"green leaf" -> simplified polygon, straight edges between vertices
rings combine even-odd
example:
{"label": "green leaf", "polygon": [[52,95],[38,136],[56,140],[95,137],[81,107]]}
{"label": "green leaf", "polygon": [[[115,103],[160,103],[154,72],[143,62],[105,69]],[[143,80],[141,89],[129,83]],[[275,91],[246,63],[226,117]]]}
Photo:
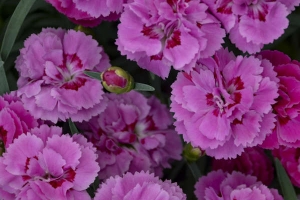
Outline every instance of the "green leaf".
{"label": "green leaf", "polygon": [[25,18],[29,11],[35,1],[36,0],[21,0],[17,6],[8,24],[4,37],[0,52],[1,52],[1,56],[4,61],[7,59],[14,44],[17,36]]}
{"label": "green leaf", "polygon": [[276,158],[275,159],[275,163],[276,171],[280,186],[281,186],[282,194],[283,192],[284,199],[289,200],[297,200],[297,197],[293,186],[287,174],[280,161]]}
{"label": "green leaf", "polygon": [[135,82],[135,85],[134,90],[143,91],[154,91],[155,89],[155,88],[151,86],[146,84],[140,83]]}
{"label": "green leaf", "polygon": [[0,59],[0,95],[5,94],[3,93],[9,92],[9,88],[6,75],[5,72],[4,65],[3,67],[4,62]]}
{"label": "green leaf", "polygon": [[196,162],[187,162],[187,164],[193,175],[193,177],[194,177],[197,182],[198,180],[202,175],[200,171],[199,167],[198,167]]}
{"label": "green leaf", "polygon": [[78,133],[79,133],[79,132],[76,126],[73,121],[72,121],[69,117],[68,122],[71,132],[72,135]]}
{"label": "green leaf", "polygon": [[84,71],[84,75],[85,74],[90,77],[97,79],[101,81],[101,73],[97,72],[89,71]]}

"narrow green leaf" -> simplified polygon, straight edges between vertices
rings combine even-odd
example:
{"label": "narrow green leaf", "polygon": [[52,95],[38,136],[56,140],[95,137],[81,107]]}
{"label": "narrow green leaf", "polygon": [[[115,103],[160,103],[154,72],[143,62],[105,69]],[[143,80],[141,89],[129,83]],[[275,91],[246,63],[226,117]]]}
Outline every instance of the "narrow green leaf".
{"label": "narrow green leaf", "polygon": [[197,182],[198,180],[202,175],[200,171],[199,167],[198,167],[196,162],[187,162],[187,164],[193,175],[193,177],[194,177]]}
{"label": "narrow green leaf", "polygon": [[21,0],[17,6],[8,24],[4,37],[0,52],[1,52],[1,56],[4,61],[6,60],[13,46],[17,36],[25,18],[33,4],[36,0]]}
{"label": "narrow green leaf", "polygon": [[155,88],[149,85],[141,83],[137,83],[136,81],[135,85],[134,90],[143,91],[154,91],[155,89]]}
{"label": "narrow green leaf", "polygon": [[280,186],[281,186],[281,190],[283,194],[284,198],[284,199],[289,200],[297,200],[297,197],[293,186],[287,174],[280,161],[276,158],[275,159],[275,163],[276,171]]}
{"label": "narrow green leaf", "polygon": [[90,77],[97,79],[101,81],[101,73],[97,72],[89,71],[84,71],[84,75],[85,74]]}
{"label": "narrow green leaf", "polygon": [[69,117],[68,122],[71,132],[72,135],[78,133],[79,133],[79,132],[76,126],[73,121],[72,121]]}
{"label": "narrow green leaf", "polygon": [[0,60],[0,95],[5,94],[3,93],[9,92],[9,88],[6,75],[5,72],[4,65],[3,67],[4,62]]}

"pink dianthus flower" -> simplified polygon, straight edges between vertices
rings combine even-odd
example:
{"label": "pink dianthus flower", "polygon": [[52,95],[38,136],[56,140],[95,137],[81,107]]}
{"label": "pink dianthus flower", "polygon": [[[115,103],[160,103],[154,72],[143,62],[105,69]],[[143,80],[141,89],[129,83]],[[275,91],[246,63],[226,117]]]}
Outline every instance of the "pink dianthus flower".
{"label": "pink dianthus flower", "polygon": [[217,19],[207,12],[208,7],[199,0],[192,0],[188,1],[180,0],[176,1],[154,0],[136,0],[124,6],[124,11],[121,16],[120,20],[121,22],[118,27],[118,38],[116,42],[121,53],[131,59],[137,61],[139,66],[152,72],[164,78],[168,76],[171,66],[178,70],[189,70],[194,66],[196,59],[212,56],[216,50],[220,49],[226,32],[220,27],[220,23]]}
{"label": "pink dianthus flower", "polygon": [[114,94],[105,94],[104,98],[107,102],[107,106],[105,110],[97,116],[91,119],[88,123],[84,123],[80,125],[85,134],[97,149],[99,165],[101,169],[99,175],[99,179],[106,179],[111,176],[120,175],[128,171],[133,173],[141,170],[154,172],[157,175],[162,175],[163,168],[171,167],[169,162],[173,159],[181,159],[182,145],[178,135],[171,126],[173,121],[170,113],[166,106],[162,104],[154,97],[148,99],[139,93],[131,90],[131,92],[118,95]]}
{"label": "pink dianthus flower", "polygon": [[274,149],[273,152],[274,157],[277,157],[280,161],[285,169],[293,185],[297,186],[295,187],[300,187],[300,148],[292,148],[281,146],[277,149]]}
{"label": "pink dianthus flower", "polygon": [[67,135],[62,135],[62,130],[58,127],[49,127],[42,124],[40,128],[35,128],[26,134],[20,135],[7,149],[7,150],[0,159],[0,185],[1,189],[15,196],[15,199],[45,199],[49,200],[56,199],[76,199],[80,200],[91,199],[86,190],[96,177],[100,167],[96,161],[97,156],[93,147],[82,135],[75,135],[71,137]]}
{"label": "pink dianthus flower", "polygon": [[272,134],[267,137],[262,146],[265,148],[277,148],[282,145],[289,147],[300,147],[300,135],[299,131],[300,127],[300,114],[299,116],[300,108],[300,63],[294,60],[292,61],[288,56],[281,52],[277,51],[263,51],[257,56],[270,61],[274,65],[274,69],[277,73],[277,77],[279,78],[279,96],[276,100],[278,101],[273,106],[274,112],[277,118],[276,126],[274,129]]}
{"label": "pink dianthus flower", "polygon": [[226,160],[224,159],[216,160],[218,159],[213,159],[212,164],[212,170],[216,171],[219,169],[223,170],[225,172],[231,173],[234,171],[238,171],[242,173],[247,175],[251,175],[257,177],[257,180],[262,182],[263,184],[268,185],[272,182],[274,175],[274,169],[271,161],[261,148],[257,147],[252,147],[254,148],[246,148],[244,152],[241,155],[234,159],[230,159]]}
{"label": "pink dianthus flower", "polygon": [[264,44],[272,43],[276,39],[280,37],[284,33],[284,29],[288,27],[288,21],[287,16],[294,8],[294,6],[298,5],[300,2],[299,0],[291,0],[287,1],[283,0],[237,0],[218,0],[214,1],[210,0],[202,0],[208,4],[213,13],[222,23],[229,35],[230,40],[241,50],[244,52],[255,53],[261,50]]}
{"label": "pink dianthus flower", "polygon": [[51,4],[60,12],[65,15],[73,22],[84,26],[93,27],[98,25],[103,20],[117,20],[120,14],[123,10],[123,4],[126,3],[126,0],[70,0],[72,1],[64,0],[45,0]]}
{"label": "pink dianthus flower", "polygon": [[264,199],[283,200],[282,196],[278,192],[276,189],[270,189],[260,182],[257,182],[256,177],[248,175],[245,175],[239,172],[226,173],[220,170],[216,171],[212,171],[206,176],[201,177],[195,185],[195,194],[199,200],[209,200],[216,199],[221,200],[234,199],[241,200],[248,199],[252,199],[259,200]]}
{"label": "pink dianthus flower", "polygon": [[4,147],[7,148],[13,141],[16,138],[23,133],[25,133],[31,129],[38,126],[38,122],[34,118],[24,107],[23,103],[20,100],[16,95],[16,92],[11,92],[11,93],[0,96],[0,141],[3,142]]}
{"label": "pink dianthus flower", "polygon": [[172,85],[171,106],[171,110],[174,114],[176,121],[174,124],[178,133],[183,134],[185,141],[190,142],[195,147],[199,147],[207,152],[207,154],[218,159],[223,158],[234,158],[242,153],[246,147],[252,147],[261,144],[268,134],[270,134],[275,125],[275,116],[272,112],[272,104],[274,104],[278,89],[275,81],[272,81],[274,74],[272,65],[261,61],[253,56],[248,57],[236,56],[223,49],[216,53],[214,58],[200,59],[197,67],[190,74],[183,72],[178,74],[177,79]]}
{"label": "pink dianthus flower", "polygon": [[53,29],[47,28],[37,35],[33,34],[25,41],[25,47],[20,50],[20,55],[16,61],[16,67],[19,72],[20,76],[18,80],[18,95],[21,96],[25,108],[29,110],[34,117],[38,119],[49,120],[55,123],[59,120],[65,120],[71,117],[73,121],[79,121],[88,120],[103,110],[106,105],[101,101],[103,92],[101,82],[84,74],[84,70],[101,71],[109,67],[109,62],[108,57],[98,45],[97,41],[81,32],[77,32],[72,30],[67,31],[60,29]]}
{"label": "pink dianthus flower", "polygon": [[169,180],[163,181],[148,172],[137,172],[133,174],[129,172],[120,177],[121,176],[117,176],[107,179],[104,183],[102,183],[96,193],[94,200],[103,200],[101,199],[110,200],[133,200],[152,199],[150,200],[158,199],[181,200],[185,200],[186,196],[183,192],[181,188],[175,183],[171,183]]}

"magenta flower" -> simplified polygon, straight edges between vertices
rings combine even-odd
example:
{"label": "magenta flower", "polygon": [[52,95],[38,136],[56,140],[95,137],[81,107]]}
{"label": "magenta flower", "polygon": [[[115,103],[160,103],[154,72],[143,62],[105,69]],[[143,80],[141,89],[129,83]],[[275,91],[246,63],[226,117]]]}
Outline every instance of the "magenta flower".
{"label": "magenta flower", "polygon": [[299,4],[300,0],[292,0],[286,1],[282,0],[278,1],[272,0],[219,0],[215,1],[207,0],[202,0],[208,4],[211,10],[222,23],[229,35],[230,40],[241,50],[244,52],[255,53],[261,50],[264,44],[272,43],[276,39],[280,37],[284,33],[284,29],[288,27],[288,21],[287,16],[295,6]]}
{"label": "magenta flower", "polygon": [[277,157],[280,161],[285,169],[293,185],[300,187],[300,169],[299,171],[300,165],[300,148],[292,148],[281,146],[277,149],[274,149],[273,152],[274,157]]}
{"label": "magenta flower", "polygon": [[259,182],[260,180],[263,184],[268,185],[272,182],[273,178],[274,169],[271,161],[261,148],[255,147],[253,148],[246,148],[244,152],[239,156],[236,157],[238,158],[226,160],[224,159],[216,160],[218,159],[213,159],[212,164],[212,170],[216,171],[219,169],[223,170],[225,172],[231,173],[234,171],[238,171],[242,173],[247,175],[251,175],[256,177]]}
{"label": "magenta flower", "polygon": [[70,1],[66,0],[45,0],[53,6],[61,13],[67,16],[72,22],[85,26],[93,27],[98,25],[103,20],[116,20],[119,18],[119,14],[123,11],[123,4],[126,3],[126,0],[74,0]]}
{"label": "magenta flower", "polygon": [[116,42],[121,53],[130,59],[138,62],[139,66],[152,72],[164,78],[168,76],[171,66],[178,70],[189,70],[193,67],[197,59],[212,56],[216,50],[220,49],[225,35],[225,31],[220,26],[220,22],[207,12],[208,7],[199,0],[192,0],[188,1],[180,0],[176,1],[154,0],[136,0],[124,6],[124,11],[121,16],[120,20],[121,22],[118,27],[118,38]]}
{"label": "magenta flower", "polygon": [[96,193],[94,200],[103,200],[101,199],[110,200],[136,200],[147,199],[151,200],[158,199],[183,200],[185,200],[186,196],[183,192],[181,188],[175,183],[171,183],[169,180],[163,181],[148,172],[137,172],[133,174],[128,172],[121,177],[119,176],[112,177],[108,179],[103,183],[100,186]]}
{"label": "magenta flower", "polygon": [[88,120],[103,110],[105,105],[102,101],[102,96],[103,92],[101,83],[97,80],[89,77],[84,74],[84,70],[102,71],[109,67],[109,61],[107,56],[95,40],[81,32],[76,32],[72,30],[67,31],[60,29],[48,29],[43,30],[39,35],[31,35],[25,42],[25,47],[20,51],[21,55],[17,58],[16,67],[20,74],[18,82],[18,93],[24,103],[24,107],[30,111],[34,117],[38,119],[49,120],[55,123],[59,120],[65,120],[70,118],[74,121]]}
{"label": "magenta flower", "polygon": [[7,149],[7,150],[0,159],[0,186],[2,190],[15,195],[15,199],[75,199],[82,200],[90,198],[86,190],[96,177],[100,167],[96,161],[97,156],[91,143],[88,143],[85,138],[80,135],[75,135],[71,137],[67,135],[62,135],[62,130],[58,127],[49,127],[43,124],[41,127],[32,129],[30,133],[20,135]]}
{"label": "magenta flower", "polygon": [[252,147],[261,144],[267,135],[271,134],[273,127],[274,129],[275,116],[272,112],[272,106],[271,105],[275,103],[274,99],[278,96],[277,91],[278,90],[276,82],[272,81],[274,74],[272,65],[261,61],[253,56],[247,57],[240,56],[236,57],[224,49],[217,52],[213,58],[201,59],[197,67],[189,74],[183,72],[178,74],[177,80],[172,84],[171,109],[174,113],[176,129],[178,133],[183,134],[185,141],[190,142],[195,147],[199,147],[209,155],[217,159],[224,158],[234,158],[242,153],[246,147]]}
{"label": "magenta flower", "polygon": [[277,120],[276,127],[271,135],[267,137],[263,144],[263,148],[277,148],[282,145],[289,147],[300,147],[300,135],[299,131],[300,117],[299,113],[300,111],[300,63],[297,61],[292,61],[288,56],[281,52],[277,51],[263,51],[258,55],[263,59],[270,61],[275,67],[274,69],[277,73],[277,77],[279,78],[279,97],[276,99],[277,103],[273,106],[274,112],[277,116]]}
{"label": "magenta flower", "polygon": [[133,173],[140,170],[155,172],[156,175],[162,175],[163,168],[171,167],[169,162],[173,159],[181,159],[182,145],[179,137],[172,127],[172,117],[166,106],[161,104],[156,98],[152,97],[148,99],[139,93],[131,90],[131,92],[118,95],[114,94],[105,94],[105,99],[107,102],[107,106],[105,110],[97,116],[92,119],[88,122],[80,125],[81,129],[85,130],[85,134],[97,149],[98,157],[98,161],[101,169],[99,175],[99,179],[106,179],[111,176],[120,175],[128,171]]}
{"label": "magenta flower", "polygon": [[38,123],[28,111],[24,109],[24,105],[23,104],[18,97],[17,97],[15,92],[11,92],[10,94],[7,94],[2,97],[0,95],[0,141],[2,141],[5,148],[7,148],[13,141],[16,138],[23,133],[25,133],[31,129],[38,126]]}
{"label": "magenta flower", "polygon": [[201,177],[195,185],[195,194],[199,200],[216,199],[220,200],[235,199],[241,200],[244,199],[264,199],[283,200],[282,196],[278,192],[276,189],[270,189],[261,183],[256,181],[256,177],[248,175],[245,175],[239,172],[226,173],[220,170],[216,171],[212,171],[206,176]]}

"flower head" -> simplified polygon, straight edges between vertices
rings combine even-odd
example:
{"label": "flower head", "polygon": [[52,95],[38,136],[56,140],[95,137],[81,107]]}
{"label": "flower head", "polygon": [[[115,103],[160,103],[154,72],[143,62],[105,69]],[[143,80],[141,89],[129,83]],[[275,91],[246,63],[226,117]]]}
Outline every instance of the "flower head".
{"label": "flower head", "polygon": [[283,200],[282,196],[279,195],[278,191],[274,189],[270,189],[261,183],[256,181],[256,177],[243,174],[239,172],[226,173],[220,170],[216,171],[212,171],[206,176],[201,177],[198,181],[195,186],[195,194],[199,200],[214,199],[222,200],[229,199],[249,199],[251,196],[251,199],[266,199]]}
{"label": "flower head", "polygon": [[297,186],[295,187],[300,187],[300,174],[299,170],[300,164],[299,165],[300,157],[300,148],[293,148],[281,146],[277,149],[275,149],[272,151],[273,155],[279,159],[286,171],[293,185]]}
{"label": "flower head", "polygon": [[3,190],[7,192],[15,195],[15,199],[71,199],[71,197],[77,196],[77,199],[90,199],[89,195],[85,191],[94,180],[99,170],[99,166],[96,160],[97,156],[91,143],[88,143],[84,137],[80,135],[75,135],[71,137],[67,135],[62,135],[62,130],[58,127],[49,127],[43,124],[41,127],[32,129],[29,133],[20,135],[7,149],[7,150],[0,159],[0,185]]}
{"label": "flower head", "polygon": [[60,12],[68,17],[72,22],[85,26],[93,27],[98,25],[103,20],[118,20],[119,16],[123,9],[123,5],[127,0],[113,0],[115,1],[107,0],[74,0],[70,1],[64,0],[45,0],[53,6]]}
{"label": "flower head", "polygon": [[244,173],[242,174],[251,175],[257,177],[258,181],[261,181],[263,184],[268,185],[272,182],[273,178],[274,169],[271,161],[261,148],[257,147],[253,147],[255,148],[246,148],[244,152],[239,156],[236,157],[238,158],[226,160],[224,159],[216,160],[218,159],[213,159],[212,165],[212,169],[216,171],[216,170],[220,169],[226,172],[232,173],[234,171],[238,171]]}
{"label": "flower head", "polygon": [[[0,143],[3,143],[0,147],[5,148],[3,147],[7,148],[13,141],[16,138],[23,133],[25,133],[31,129],[38,126],[38,122],[34,118],[27,110],[25,110],[24,106],[20,99],[17,97],[15,92],[11,92],[10,94],[6,94],[2,96],[0,96]],[[2,154],[0,149],[0,155]]]}
{"label": "flower head", "polygon": [[126,200],[159,199],[186,200],[186,195],[182,191],[182,189],[176,184],[169,181],[170,180],[163,181],[148,172],[137,172],[133,174],[128,172],[121,177],[119,176],[112,177],[107,180],[103,183],[100,186],[96,193],[94,200],[102,200],[100,199],[112,200],[114,199],[119,200],[123,199]]}
{"label": "flower head", "polygon": [[278,1],[272,0],[241,0],[237,1],[233,0],[219,0],[215,1],[207,0],[202,0],[208,4],[213,13],[222,23],[229,35],[230,40],[241,50],[245,52],[254,53],[260,51],[264,44],[270,43],[281,36],[284,32],[284,29],[288,27],[288,21],[287,16],[295,6],[300,3],[300,0],[292,0],[286,1],[282,0]]}
{"label": "flower head", "polygon": [[194,66],[196,59],[212,56],[216,50],[221,48],[222,39],[225,35],[225,31],[221,29],[219,21],[207,12],[207,6],[198,0],[185,1],[183,0],[173,1],[151,0],[136,0],[125,5],[120,20],[121,22],[118,27],[118,38],[116,42],[121,53],[131,59],[137,61],[139,66],[152,72],[164,78],[168,76],[171,66],[178,70],[189,70]]}
{"label": "flower head", "polygon": [[267,137],[263,144],[263,147],[272,149],[273,148],[277,148],[282,145],[289,147],[300,147],[300,132],[299,134],[300,114],[299,116],[300,108],[300,63],[297,61],[292,61],[288,56],[281,52],[277,51],[262,51],[258,56],[270,62],[274,65],[274,69],[277,73],[277,76],[279,80],[279,97],[276,99],[277,103],[273,105],[274,113],[276,114],[277,120],[276,127],[271,135]]}
{"label": "flower head", "polygon": [[272,81],[274,73],[271,73],[274,67],[269,63],[264,63],[258,59],[252,56],[249,57],[235,56],[224,49],[217,52],[213,58],[204,59],[200,59],[197,67],[190,74],[183,72],[178,74],[177,79],[172,86],[171,109],[174,113],[176,129],[178,133],[183,134],[184,139],[195,147],[199,147],[209,155],[218,159],[223,158],[234,158],[242,153],[246,147],[252,147],[261,144],[274,127],[275,116],[272,112],[272,106],[271,105],[275,103],[274,99],[278,96],[277,91],[278,90],[276,82]]}
{"label": "flower head", "polygon": [[44,120],[49,120],[53,122],[70,118],[74,121],[88,120],[103,110],[105,106],[101,100],[103,92],[101,82],[87,76],[83,73],[85,70],[98,71],[103,71],[109,67],[108,57],[98,45],[98,43],[90,36],[86,36],[84,33],[71,30],[67,31],[60,29],[49,29],[45,29],[38,35],[32,34],[25,42],[25,47],[20,51],[21,53],[16,62],[16,67],[20,74],[18,81],[18,94],[24,103],[24,107],[30,111],[35,118],[40,118]]}
{"label": "flower head", "polygon": [[112,93],[104,95],[107,102],[107,106],[105,110],[97,116],[92,119],[87,123],[83,123],[79,126],[84,132],[84,133],[95,146],[99,155],[98,159],[100,166],[99,179],[106,179],[111,176],[120,175],[128,171],[133,172],[144,170],[153,172],[157,175],[162,175],[162,169],[170,166],[171,159],[181,159],[182,146],[180,139],[172,127],[170,127],[172,123],[172,118],[167,108],[163,105],[154,97],[148,99],[136,91],[132,91],[127,93],[117,95]]}

